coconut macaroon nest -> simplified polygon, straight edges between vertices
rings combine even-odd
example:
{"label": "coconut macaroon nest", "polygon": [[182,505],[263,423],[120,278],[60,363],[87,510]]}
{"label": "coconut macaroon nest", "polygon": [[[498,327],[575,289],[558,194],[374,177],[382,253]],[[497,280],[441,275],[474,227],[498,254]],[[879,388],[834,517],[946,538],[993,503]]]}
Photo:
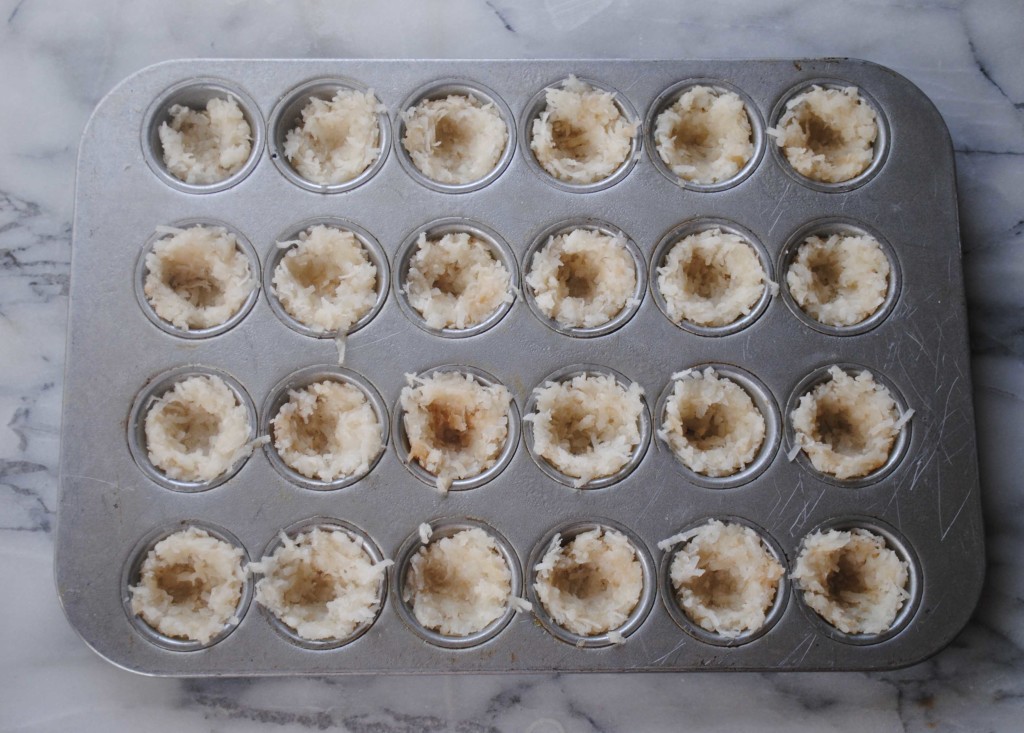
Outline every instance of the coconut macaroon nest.
{"label": "coconut macaroon nest", "polygon": [[425,628],[447,636],[466,636],[480,631],[505,614],[512,600],[512,574],[493,536],[479,528],[468,528],[432,541],[427,540],[411,558],[403,587],[403,600],[409,604],[417,621]]}
{"label": "coconut macaroon nest", "polygon": [[907,589],[909,574],[908,566],[893,549],[887,547],[885,539],[866,529],[857,528],[847,531],[832,530],[815,532],[804,539],[792,577],[806,604],[832,626],[847,634],[880,634],[888,630],[909,596]]}
{"label": "coconut macaroon nest", "polygon": [[866,170],[874,156],[873,146],[878,135],[878,124],[873,107],[862,99],[856,87],[838,89],[816,86],[786,102],[786,108],[775,128],[768,130],[795,171],[810,179],[827,183],[839,183],[853,179]]}
{"label": "coconut macaroon nest", "polygon": [[635,382],[624,388],[613,376],[604,374],[581,374],[563,382],[548,382],[534,390],[535,411],[523,419],[533,423],[533,450],[555,469],[573,478],[573,485],[578,488],[596,479],[613,475],[628,464],[641,440],[641,416],[643,412],[643,389]]}
{"label": "coconut macaroon nest", "polygon": [[853,326],[874,315],[884,302],[889,289],[890,263],[877,240],[869,235],[855,235],[835,233],[826,237],[810,236],[800,245],[786,275],[786,283],[794,300],[804,312],[821,323],[832,326]]}
{"label": "coconut macaroon nest", "polygon": [[381,597],[381,582],[391,561],[376,562],[365,550],[361,542],[344,530],[316,527],[293,538],[284,534],[280,536],[281,543],[272,554],[249,566],[250,570],[263,576],[256,584],[256,600],[301,638],[314,641],[347,639],[360,627],[373,621],[380,607]]}
{"label": "coconut macaroon nest", "polygon": [[747,163],[753,155],[752,127],[744,102],[736,93],[698,85],[686,90],[677,101],[658,115],[654,132],[658,155],[672,173],[684,180],[700,184],[713,184],[733,178]]}
{"label": "coconut macaroon nest", "polygon": [[192,526],[172,534],[156,543],[141,564],[138,583],[130,588],[132,612],[157,632],[170,637],[206,643],[221,633],[228,624],[237,622],[236,614],[242,595],[246,574],[243,564],[244,554],[242,549],[212,536],[202,529]]}
{"label": "coconut macaroon nest", "polygon": [[582,636],[592,636],[614,631],[624,624],[639,602],[644,583],[642,567],[632,544],[622,532],[604,528],[596,528],[577,535],[566,542],[556,535],[535,569],[534,589],[541,604],[554,622],[572,633]]}
{"label": "coconut macaroon nest", "polygon": [[148,406],[144,426],[146,447],[149,460],[155,468],[171,479],[194,482],[212,481],[227,472],[251,451],[250,439],[252,428],[247,410],[224,380],[214,375],[196,375],[182,380]]}
{"label": "coconut macaroon nest", "polygon": [[409,266],[403,289],[407,295],[410,306],[421,315],[428,326],[438,329],[446,328],[467,329],[482,323],[504,304],[514,300],[509,271],[486,242],[466,232],[455,232],[442,235],[441,239],[428,239],[425,233],[420,233]]}
{"label": "coconut macaroon nest", "polygon": [[245,303],[256,284],[247,256],[240,250],[236,236],[222,227],[197,225],[188,228],[158,227],[156,232],[165,236],[155,242],[145,257],[146,272],[143,289],[146,299],[159,318],[182,330],[204,329],[220,326],[236,315]]}
{"label": "coconut macaroon nest", "polygon": [[739,235],[715,227],[686,236],[672,246],[658,270],[658,286],[670,318],[676,323],[688,322],[704,327],[719,327],[729,325],[752,311],[768,286],[774,292],[778,286],[769,280],[761,261],[752,245]]}
{"label": "coconut macaroon nest", "polygon": [[637,280],[637,268],[623,237],[609,235],[592,229],[578,228],[550,238],[532,257],[526,281],[537,305],[543,313],[564,326],[580,328],[595,328],[609,322],[626,308],[633,306]]}
{"label": "coconut macaroon nest", "polygon": [[687,617],[703,629],[730,638],[761,629],[778,592],[784,569],[752,528],[736,523],[726,523],[713,519],[695,529],[665,540],[658,547],[667,550],[676,544],[680,545],[671,563],[670,576],[678,603]]}
{"label": "coconut macaroon nest", "polygon": [[272,290],[286,312],[302,324],[317,331],[345,333],[371,309],[376,301],[377,269],[370,259],[364,246],[353,232],[328,225],[314,225],[298,235],[298,240],[278,244],[289,249],[274,269]]}
{"label": "coconut macaroon nest", "polygon": [[672,375],[675,385],[665,405],[664,422],[657,435],[668,444],[681,462],[696,473],[714,477],[729,476],[743,469],[754,459],[764,442],[766,426],[764,417],[744,388],[726,376],[720,376],[712,367],[700,371],[692,369]]}
{"label": "coconut macaroon nest", "polygon": [[509,134],[505,122],[493,104],[485,103],[470,95],[450,95],[445,98],[425,100],[401,113],[405,128],[402,144],[416,168],[426,177],[439,183],[454,185],[471,183],[487,176],[496,166],[507,145]]}
{"label": "coconut macaroon nest", "polygon": [[552,87],[545,90],[546,106],[532,124],[531,149],[542,168],[555,178],[573,184],[590,184],[609,177],[625,162],[630,153],[638,125],[628,119],[616,103],[613,93],[597,89],[571,76],[561,83],[561,88]]}
{"label": "coconut macaroon nest", "polygon": [[361,389],[351,384],[327,379],[289,392],[288,398],[271,421],[274,448],[286,465],[307,478],[329,482],[366,473],[382,449],[381,425],[370,401]]}
{"label": "coconut macaroon nest", "polygon": [[236,100],[228,97],[210,99],[203,111],[175,104],[169,109],[170,121],[161,123],[158,133],[162,148],[162,159],[167,169],[172,175],[188,184],[205,185],[217,183],[228,178],[243,167],[251,152],[252,130]]}
{"label": "coconut macaroon nest", "polygon": [[447,492],[453,481],[475,477],[495,465],[507,442],[512,394],[501,384],[484,385],[471,374],[458,372],[436,372],[426,377],[407,375],[408,385],[401,390],[400,400],[410,459],[436,478],[436,487]]}
{"label": "coconut macaroon nest", "polygon": [[803,450],[816,470],[843,479],[857,478],[868,474],[884,465],[901,430],[913,415],[913,409],[901,415],[899,407],[886,386],[875,381],[871,372],[865,370],[853,377],[838,366],[831,366],[828,372],[831,379],[818,385],[802,396],[790,416],[795,433],[794,455],[797,450]]}
{"label": "coconut macaroon nest", "polygon": [[287,133],[283,150],[285,157],[302,177],[321,185],[340,184],[354,179],[371,166],[381,154],[378,115],[385,110],[371,90],[365,92],[342,88],[329,100],[312,97],[301,112],[301,123]]}

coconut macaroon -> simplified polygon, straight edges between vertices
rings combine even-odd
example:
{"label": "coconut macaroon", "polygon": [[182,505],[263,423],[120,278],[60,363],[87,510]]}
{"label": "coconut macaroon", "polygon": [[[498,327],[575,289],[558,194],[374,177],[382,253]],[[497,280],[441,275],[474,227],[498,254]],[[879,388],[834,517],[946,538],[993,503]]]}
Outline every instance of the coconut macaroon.
{"label": "coconut macaroon", "polygon": [[170,479],[193,482],[211,481],[226,473],[251,451],[250,439],[252,428],[247,410],[224,380],[215,375],[197,375],[181,380],[148,406],[144,425],[146,446],[149,462]]}
{"label": "coconut macaroon", "polygon": [[862,99],[857,88],[824,88],[816,85],[787,102],[785,110],[775,128],[768,130],[795,171],[810,179],[827,183],[839,183],[858,177],[870,164],[874,155],[873,146],[878,135],[878,125],[874,108]]}
{"label": "coconut macaroon", "polygon": [[884,538],[866,529],[858,528],[847,531],[832,530],[815,532],[805,538],[791,577],[802,594],[804,602],[827,622],[845,634],[880,634],[888,630],[909,596],[907,589],[909,574],[908,566],[895,551],[887,546]]}
{"label": "coconut macaroon", "polygon": [[156,232],[165,236],[155,242],[145,257],[146,272],[143,289],[146,299],[159,318],[182,330],[204,329],[220,326],[237,314],[247,300],[256,284],[248,259],[240,249],[236,236],[222,227],[197,225],[188,228],[158,227]]}
{"label": "coconut macaroon", "polygon": [[887,387],[875,381],[871,372],[865,370],[854,376],[835,365],[828,369],[830,379],[819,384],[802,396],[790,416],[795,433],[796,449],[804,451],[815,469],[840,479],[847,479],[865,476],[885,464],[900,431],[913,414],[912,409],[903,415]]}
{"label": "coconut macaroon", "polygon": [[251,151],[252,130],[236,100],[227,97],[210,99],[204,110],[196,110],[180,105],[174,105],[169,108],[170,121],[161,123],[158,133],[162,148],[162,159],[168,171],[178,179],[192,185],[208,185],[223,181],[241,169],[248,159]]}
{"label": "coconut macaroon", "polygon": [[793,298],[802,310],[821,323],[832,326],[851,326],[862,322],[877,312],[885,300],[889,287],[890,263],[877,240],[869,235],[833,233],[827,237],[810,236],[800,245],[786,275],[786,283]]}
{"label": "coconut macaroon", "polygon": [[299,234],[297,240],[278,244],[289,249],[275,268],[273,276],[273,291],[286,312],[302,324],[317,331],[345,333],[373,307],[377,296],[377,268],[370,259],[364,246],[353,232],[328,225],[314,225]]}
{"label": "coconut macaroon", "polygon": [[436,372],[426,377],[407,375],[408,385],[401,390],[400,400],[410,459],[436,478],[436,487],[444,493],[449,489],[453,481],[475,477],[495,465],[507,441],[509,427],[511,395],[502,384],[484,385],[471,374],[458,372]]}
{"label": "coconut macaroon", "polygon": [[381,582],[392,561],[375,562],[360,542],[344,530],[316,527],[293,538],[281,533],[279,545],[272,554],[249,566],[250,571],[264,576],[256,583],[256,600],[301,638],[314,641],[347,639],[360,627],[373,621],[379,611],[381,600]]}
{"label": "coconut macaroon", "polygon": [[609,235],[592,229],[578,228],[553,237],[533,255],[526,281],[540,310],[546,315],[564,326],[588,328],[598,327],[610,321],[626,308],[633,306],[637,280],[636,265],[627,248],[624,237]]}
{"label": "coconut macaroon", "polygon": [[531,148],[538,163],[553,177],[571,184],[589,184],[609,177],[625,162],[630,153],[638,125],[628,119],[616,103],[613,93],[597,89],[572,76],[561,83],[561,88],[552,87],[545,90],[546,106],[532,124]]}
{"label": "coconut macaroon", "polygon": [[157,632],[169,637],[188,640],[206,644],[221,633],[229,623],[237,623],[237,613],[246,576],[242,549],[212,536],[204,530],[191,526],[166,537],[155,544],[141,564],[137,584],[129,588],[132,612]]}
{"label": "coconut macaroon", "polygon": [[605,374],[580,374],[565,382],[548,382],[534,390],[535,411],[523,419],[533,424],[533,450],[555,469],[574,479],[573,484],[578,489],[596,479],[613,475],[628,464],[641,440],[641,416],[643,412],[643,389],[635,382],[624,388],[613,376]]}
{"label": "coconut macaroon", "polygon": [[385,110],[370,90],[365,92],[342,88],[329,100],[312,97],[301,112],[301,123],[287,133],[283,150],[286,158],[301,176],[317,184],[326,185],[340,184],[354,179],[371,166],[381,156],[379,114]]}
{"label": "coconut macaroon", "polygon": [[712,519],[699,527],[659,543],[659,548],[667,550],[675,545],[680,545],[671,563],[670,576],[680,608],[691,621],[706,630],[731,639],[764,626],[768,612],[775,600],[784,569],[754,530],[745,525]]}
{"label": "coconut macaroon", "polygon": [[697,473],[713,477],[733,475],[747,466],[755,457],[763,444],[766,430],[765,419],[745,389],[735,382],[708,367],[702,371],[691,369],[672,375],[675,385],[665,405],[664,422],[657,435],[667,443],[682,463]]}
{"label": "coconut macaroon", "polygon": [[509,134],[505,122],[493,104],[485,103],[471,95],[450,95],[445,98],[424,100],[402,113],[405,129],[402,144],[416,168],[426,177],[439,183],[453,185],[466,184],[482,179],[494,169],[507,145]]}
{"label": "coconut macaroon", "polygon": [[684,180],[700,184],[713,184],[733,178],[747,163],[754,153],[751,124],[744,102],[736,93],[699,85],[686,89],[677,101],[658,115],[654,133],[658,155],[674,174]]}
{"label": "coconut macaroon", "polygon": [[512,601],[511,571],[494,538],[481,528],[470,528],[426,543],[411,557],[403,586],[403,600],[409,604],[417,621],[425,628],[447,636],[465,636],[481,631],[504,614]]}
{"label": "coconut macaroon", "polygon": [[271,421],[274,448],[286,465],[307,478],[329,482],[366,473],[382,449],[381,427],[378,417],[365,393],[355,385],[331,380],[325,380],[288,392],[288,398]]}
{"label": "coconut macaroon", "polygon": [[482,323],[505,303],[512,302],[514,297],[510,285],[510,273],[486,242],[466,232],[445,233],[440,239],[428,239],[425,232],[419,234],[415,251],[410,259],[403,289],[407,295],[409,304],[421,315],[428,326],[438,329],[446,328],[467,329]]}
{"label": "coconut macaroon", "polygon": [[737,234],[715,227],[686,236],[672,246],[658,270],[658,286],[670,318],[676,323],[688,322],[703,327],[716,327],[727,326],[752,311],[768,286],[774,291],[777,286],[769,281],[762,263],[752,245]]}
{"label": "coconut macaroon", "polygon": [[644,583],[642,568],[632,544],[623,533],[611,529],[597,528],[576,535],[565,543],[557,534],[535,568],[534,589],[541,604],[554,622],[572,633],[582,636],[591,636],[613,631],[624,624],[639,602]]}

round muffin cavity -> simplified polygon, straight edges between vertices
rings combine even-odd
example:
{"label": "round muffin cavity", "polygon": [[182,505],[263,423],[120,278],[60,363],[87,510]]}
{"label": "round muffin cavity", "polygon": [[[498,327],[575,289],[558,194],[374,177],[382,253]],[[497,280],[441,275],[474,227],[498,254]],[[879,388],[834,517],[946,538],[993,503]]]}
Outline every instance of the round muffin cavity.
{"label": "round muffin cavity", "polygon": [[744,102],[736,93],[699,85],[687,89],[677,101],[658,115],[655,126],[655,138],[659,157],[674,174],[684,180],[700,184],[713,184],[733,178],[747,163],[754,153],[751,124]]}
{"label": "round muffin cavity", "polygon": [[180,105],[174,105],[169,109],[170,121],[161,123],[158,133],[162,148],[162,159],[168,171],[178,179],[192,185],[209,185],[225,180],[242,168],[248,159],[251,151],[252,130],[236,100],[226,97],[210,99],[204,110],[196,110]]}
{"label": "round muffin cavity", "polygon": [[381,426],[376,413],[364,392],[354,385],[331,380],[324,380],[289,392],[288,398],[271,422],[275,449],[285,464],[305,477],[327,482],[364,474],[382,449]]}
{"label": "round muffin cavity", "polygon": [[766,287],[777,287],[769,281],[759,257],[753,247],[741,236],[716,227],[688,235],[673,245],[658,270],[658,286],[670,318],[676,323],[688,322],[703,327],[725,327],[751,312],[761,298]]}
{"label": "round muffin cavity", "polygon": [[274,270],[273,281],[274,293],[287,313],[306,326],[320,332],[346,332],[367,313],[371,310],[376,300],[377,268],[371,261],[363,244],[353,232],[333,226],[315,225],[298,234],[298,240],[278,243],[289,248]]}
{"label": "round muffin cavity", "polygon": [[167,477],[176,480],[196,482],[212,481],[228,471],[251,451],[249,440],[252,430],[247,410],[224,380],[214,375],[197,375],[181,380],[148,407],[144,426],[147,452],[150,462]]}
{"label": "round muffin cavity", "polygon": [[846,531],[832,530],[816,532],[805,538],[792,577],[806,604],[827,622],[846,634],[881,634],[889,629],[909,596],[907,589],[909,574],[908,564],[892,549],[887,546],[884,538],[866,529],[859,528]]}
{"label": "round muffin cavity", "polygon": [[795,171],[810,179],[827,183],[839,183],[855,178],[867,169],[874,156],[873,146],[878,134],[878,125],[874,108],[862,99],[856,87],[838,89],[815,86],[787,102],[785,110],[775,127],[769,131]]}
{"label": "round muffin cavity", "polygon": [[465,636],[479,632],[506,613],[512,592],[511,571],[494,538],[479,527],[459,531],[450,536],[436,539],[420,547],[410,560],[403,588],[403,598],[411,607],[416,620],[425,628],[447,636]]}
{"label": "round muffin cavity", "polygon": [[371,89],[365,92],[342,88],[329,100],[312,97],[301,112],[301,123],[287,133],[284,144],[284,155],[299,174],[308,180],[321,185],[340,184],[354,179],[370,167],[381,154],[378,115],[384,111]]}
{"label": "round muffin cavity", "polygon": [[156,241],[145,257],[146,273],[143,290],[149,304],[161,319],[182,330],[213,328],[225,323],[240,311],[255,286],[255,282],[248,259],[240,249],[236,236],[222,227],[197,225],[184,229],[159,226],[157,232],[166,236]]}
{"label": "round muffin cavity", "polygon": [[468,373],[452,372],[437,372],[426,377],[407,375],[408,385],[402,389],[399,402],[404,413],[403,422],[409,445],[409,458],[435,477],[437,488],[443,492],[449,489],[453,481],[475,477],[495,465],[506,443],[509,428],[511,393],[501,384],[484,385]]}
{"label": "round muffin cavity", "polygon": [[784,570],[754,530],[742,524],[710,520],[698,528],[669,539],[658,545],[666,549],[678,543],[683,543],[674,556],[670,568],[670,576],[679,605],[689,620],[706,630],[730,638],[760,629],[765,623],[767,615],[775,600]]}
{"label": "round muffin cavity", "polygon": [[766,431],[765,419],[747,392],[735,382],[709,367],[701,371],[691,369],[674,375],[675,386],[665,405],[664,421],[658,436],[667,443],[683,464],[697,473],[713,477],[733,475],[747,466],[755,457],[763,444]]}
{"label": "round muffin cavity", "polygon": [[616,103],[613,93],[597,89],[572,76],[561,83],[561,88],[552,87],[545,90],[546,106],[532,124],[531,149],[542,168],[555,178],[573,184],[589,184],[609,177],[628,159],[637,130],[637,124],[628,120]]}
{"label": "round muffin cavity", "polygon": [[642,389],[639,384],[631,383],[627,388],[619,384],[613,376],[604,374],[581,374],[562,382],[548,382],[534,390],[535,412],[523,418],[533,423],[533,447],[536,454],[544,458],[558,471],[574,478],[573,485],[578,488],[596,479],[613,475],[629,464],[641,439]]}
{"label": "round muffin cavity", "polygon": [[618,629],[624,625],[639,602],[644,583],[642,568],[632,544],[622,532],[603,528],[596,528],[577,535],[565,543],[557,534],[535,569],[536,577],[534,589],[543,607],[554,622],[575,635],[594,636]]}
{"label": "round muffin cavity", "polygon": [[293,538],[281,533],[281,543],[272,554],[249,566],[250,571],[264,575],[256,584],[256,600],[301,638],[314,641],[346,639],[362,626],[373,622],[380,607],[380,586],[386,570],[392,561],[375,562],[360,542],[344,530],[316,527]]}
{"label": "round muffin cavity", "polygon": [[592,229],[578,228],[550,238],[546,244],[533,255],[526,281],[540,310],[546,315],[564,326],[578,328],[594,328],[608,323],[626,308],[635,305],[634,295],[637,283],[637,270],[623,237],[609,235]]}
{"label": "round muffin cavity", "polygon": [[505,122],[493,104],[485,103],[471,95],[450,95],[445,98],[424,100],[401,114],[406,128],[402,143],[416,168],[426,177],[439,183],[453,185],[466,184],[484,178],[495,168],[507,144],[509,135]]}
{"label": "round muffin cavity", "polygon": [[787,286],[793,298],[803,311],[821,323],[832,326],[851,326],[862,322],[877,312],[884,302],[889,288],[890,263],[877,240],[867,234],[855,235],[836,233],[826,237],[810,236],[800,245],[786,275]]}
{"label": "round muffin cavity", "polygon": [[404,286],[410,304],[431,328],[467,329],[482,323],[504,304],[513,301],[509,271],[495,255],[488,243],[466,232],[455,232],[442,235],[441,239],[428,239],[426,233],[419,233],[415,251],[410,260]]}
{"label": "round muffin cavity", "polygon": [[898,405],[885,385],[876,382],[872,374],[865,370],[853,377],[838,366],[831,366],[828,372],[831,379],[816,386],[801,397],[791,416],[797,446],[804,451],[815,469],[840,479],[856,478],[867,475],[885,464],[900,431],[913,412],[901,416]]}
{"label": "round muffin cavity", "polygon": [[242,549],[212,536],[204,530],[191,526],[172,534],[156,543],[142,563],[137,585],[130,587],[131,611],[157,632],[169,637],[207,643],[220,634],[227,625],[238,621],[236,615],[241,598],[246,575],[243,565],[244,555]]}

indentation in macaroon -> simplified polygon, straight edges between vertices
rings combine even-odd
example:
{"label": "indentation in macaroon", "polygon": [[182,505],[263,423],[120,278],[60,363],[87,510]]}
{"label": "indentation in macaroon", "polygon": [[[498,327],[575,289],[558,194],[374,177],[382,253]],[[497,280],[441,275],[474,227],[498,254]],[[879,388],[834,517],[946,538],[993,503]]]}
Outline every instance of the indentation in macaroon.
{"label": "indentation in macaroon", "polygon": [[251,151],[252,130],[237,101],[230,97],[210,99],[203,111],[176,104],[169,109],[170,121],[161,123],[158,133],[162,148],[162,159],[169,172],[180,180],[192,185],[207,185],[220,182],[240,170],[248,159]]}
{"label": "indentation in macaroon", "polygon": [[286,134],[283,149],[286,158],[301,176],[317,184],[330,185],[344,183],[355,178],[371,167],[381,154],[378,115],[385,111],[371,89],[365,92],[352,89],[339,89],[330,100],[312,97],[301,111],[301,121]]}
{"label": "indentation in macaroon", "polygon": [[465,184],[484,178],[495,168],[507,144],[508,128],[493,104],[484,103],[472,96],[454,94],[441,99],[425,100],[402,113],[406,128],[402,143],[417,169],[427,177],[443,184]]}

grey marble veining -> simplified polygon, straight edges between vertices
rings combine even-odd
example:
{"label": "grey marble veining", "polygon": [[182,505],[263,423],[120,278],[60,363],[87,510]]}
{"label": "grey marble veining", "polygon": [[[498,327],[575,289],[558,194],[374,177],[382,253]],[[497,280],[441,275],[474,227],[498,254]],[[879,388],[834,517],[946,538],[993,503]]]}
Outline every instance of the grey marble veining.
{"label": "grey marble veining", "polygon": [[[1024,726],[1024,491],[1024,177],[1024,7],[1016,0],[874,2],[773,0],[708,3],[644,2],[633,0],[453,0],[449,2],[343,3],[270,0],[207,2],[0,0],[0,345],[0,578],[6,591],[0,604],[0,730],[217,730],[484,731],[751,730],[822,731],[1021,730]],[[178,681],[141,678],[116,669],[89,652],[66,623],[56,601],[51,566],[75,156],[81,130],[94,104],[119,80],[149,63],[180,57],[785,57],[858,56],[890,66],[915,82],[934,100],[950,128],[957,153],[960,211],[972,331],[973,367],[989,560],[986,588],[974,620],[950,647],[926,663],[893,673],[809,675],[738,674],[436,677]]]}

